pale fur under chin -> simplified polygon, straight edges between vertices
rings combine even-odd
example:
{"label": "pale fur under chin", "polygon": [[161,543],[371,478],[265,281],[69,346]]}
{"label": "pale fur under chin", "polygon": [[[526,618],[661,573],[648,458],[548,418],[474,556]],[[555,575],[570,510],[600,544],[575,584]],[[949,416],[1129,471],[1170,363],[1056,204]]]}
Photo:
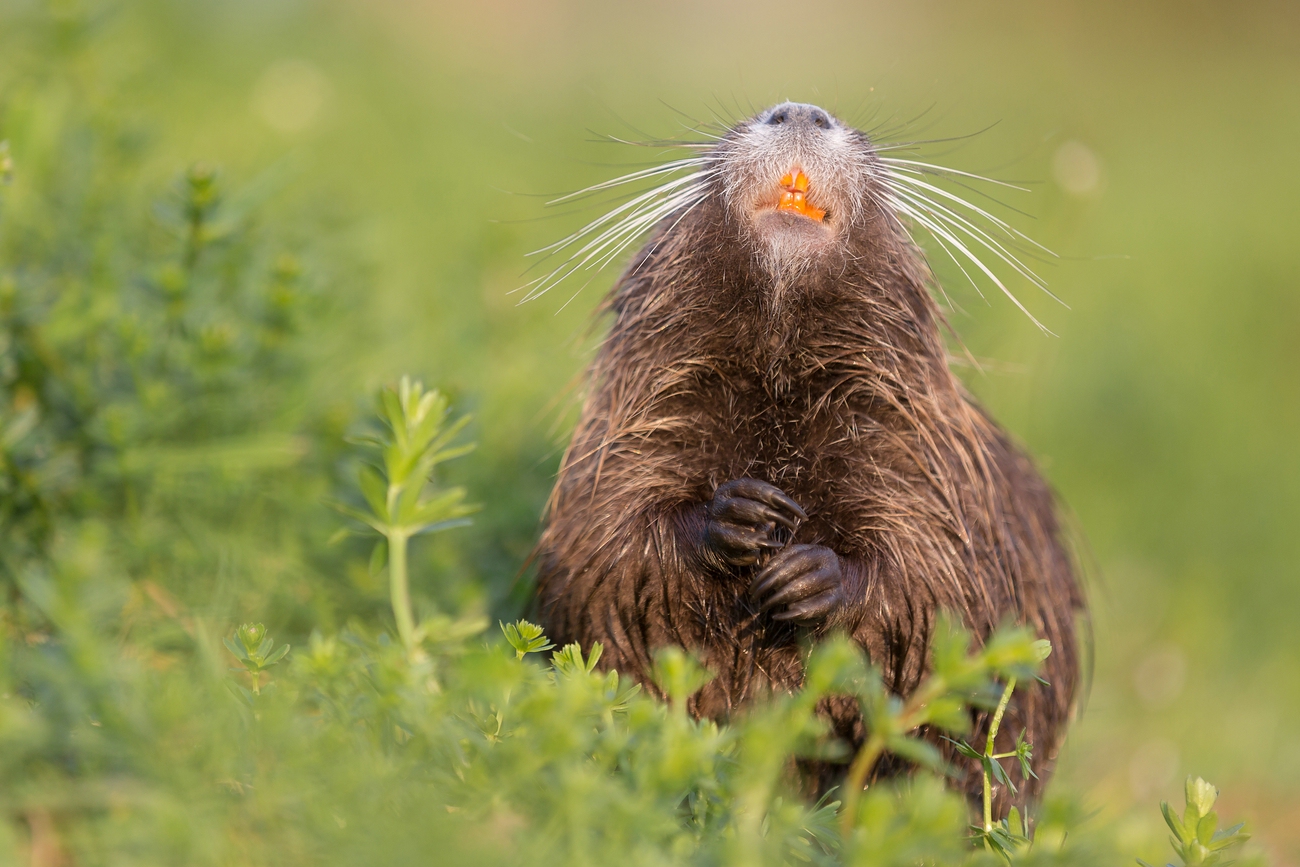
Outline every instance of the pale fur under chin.
{"label": "pale fur under chin", "polygon": [[[774,301],[785,295],[784,289],[790,284],[798,281],[818,264],[844,250],[840,235],[818,225],[802,226],[781,224],[782,217],[772,213],[755,215],[753,229],[758,249],[758,259],[774,284]],[[789,220],[802,220],[807,218],[790,216]]]}

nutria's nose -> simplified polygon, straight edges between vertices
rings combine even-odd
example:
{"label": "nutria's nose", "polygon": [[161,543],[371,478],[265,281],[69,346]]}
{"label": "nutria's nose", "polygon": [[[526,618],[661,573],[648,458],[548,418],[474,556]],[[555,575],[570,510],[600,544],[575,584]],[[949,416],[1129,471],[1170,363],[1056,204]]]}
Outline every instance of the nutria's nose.
{"label": "nutria's nose", "polygon": [[827,113],[815,105],[788,102],[772,108],[767,118],[766,123],[774,126],[807,127],[818,130],[826,130],[831,128],[833,121]]}

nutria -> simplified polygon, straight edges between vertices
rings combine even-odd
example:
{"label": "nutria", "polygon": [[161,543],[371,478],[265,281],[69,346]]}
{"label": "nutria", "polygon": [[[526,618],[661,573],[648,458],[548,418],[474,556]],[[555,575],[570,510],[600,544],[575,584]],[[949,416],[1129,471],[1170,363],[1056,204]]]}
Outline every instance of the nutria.
{"label": "nutria", "polygon": [[[695,171],[625,205],[566,241],[579,244],[577,266],[609,255],[653,225],[650,236],[602,305],[613,323],[589,371],[589,392],[553,491],[538,549],[538,607],[548,635],[556,642],[603,643],[601,663],[646,681],[654,651],[670,643],[692,650],[716,675],[688,704],[695,716],[723,719],[764,691],[796,689],[807,639],[841,629],[861,644],[897,694],[906,696],[923,675],[930,632],[941,609],[960,613],[979,637],[1010,617],[1053,643],[1042,684],[1017,693],[1002,732],[1010,742],[1023,730],[1036,749],[1032,798],[1046,781],[1064,734],[1080,678],[1075,623],[1085,606],[1050,488],[1021,449],[982,410],[949,369],[932,274],[903,221],[925,227],[946,248],[959,250],[998,286],[1004,285],[969,250],[977,245],[1024,274],[1007,225],[922,179],[923,163],[889,157],[866,136],[813,105],[785,103],[735,125],[693,157],[665,167]],[[863,725],[851,703],[830,701],[822,708],[837,734],[855,746],[863,741]],[[817,789],[834,781],[834,769],[817,777]],[[981,783],[976,772],[965,782],[973,796]]]}

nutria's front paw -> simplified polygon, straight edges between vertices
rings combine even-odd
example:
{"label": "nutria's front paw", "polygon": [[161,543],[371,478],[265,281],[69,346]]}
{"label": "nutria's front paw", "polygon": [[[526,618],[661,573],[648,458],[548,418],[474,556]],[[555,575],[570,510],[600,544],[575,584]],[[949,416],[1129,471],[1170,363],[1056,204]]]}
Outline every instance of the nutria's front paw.
{"label": "nutria's front paw", "polygon": [[758,563],[763,553],[779,549],[807,516],[801,507],[777,487],[758,480],[744,478],[727,482],[720,486],[707,506],[704,545],[717,559],[732,566],[750,566]]}
{"label": "nutria's front paw", "polygon": [[761,605],[762,611],[773,611],[773,619],[812,625],[825,619],[841,605],[844,596],[842,567],[838,555],[826,546],[801,544],[788,546],[777,554],[755,578],[750,589],[750,596]]}

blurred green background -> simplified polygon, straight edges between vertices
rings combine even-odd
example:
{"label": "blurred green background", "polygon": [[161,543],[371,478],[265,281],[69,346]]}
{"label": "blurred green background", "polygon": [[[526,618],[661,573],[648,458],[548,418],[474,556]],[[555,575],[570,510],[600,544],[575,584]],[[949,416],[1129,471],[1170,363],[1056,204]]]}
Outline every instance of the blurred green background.
{"label": "blurred green background", "polygon": [[[1057,336],[1045,336],[994,290],[986,303],[937,255],[934,264],[957,302],[952,324],[983,369],[962,371],[969,385],[1036,456],[1076,516],[1093,562],[1096,662],[1093,689],[1065,752],[1057,784],[1078,786],[1107,811],[1176,796],[1186,773],[1210,777],[1224,789],[1223,813],[1247,816],[1279,864],[1300,863],[1300,465],[1300,170],[1300,7],[1293,3],[778,3],[424,2],[309,3],[290,0],[50,5],[1,2],[0,139],[11,139],[18,191],[25,167],[40,159],[40,124],[25,123],[23,92],[76,101],[96,93],[152,146],[135,170],[141,195],[154,195],[196,159],[218,165],[235,185],[273,176],[272,214],[310,214],[330,227],[329,250],[352,264],[328,281],[334,311],[311,336],[315,362],[303,403],[350,413],[369,390],[408,371],[447,389],[473,416],[478,450],[453,472],[483,507],[474,527],[426,546],[422,595],[445,607],[517,614],[528,594],[524,563],[573,417],[572,390],[594,343],[590,313],[616,272],[602,273],[565,307],[579,280],[522,307],[510,293],[528,278],[526,253],[562,236],[596,213],[547,210],[544,200],[660,158],[660,152],[601,142],[599,137],[689,137],[692,120],[724,122],[785,98],[817,102],[849,120],[905,140],[977,135],[923,149],[934,162],[1025,182],[1032,192],[1008,194],[1012,223],[1062,256],[1040,269],[1068,310],[1021,282],[1010,284]],[[289,608],[266,610],[266,594],[230,592],[266,563],[222,562],[221,593],[196,582],[184,600],[293,628]],[[59,88],[65,72],[82,88]],[[302,576],[284,567],[286,587]]]}

